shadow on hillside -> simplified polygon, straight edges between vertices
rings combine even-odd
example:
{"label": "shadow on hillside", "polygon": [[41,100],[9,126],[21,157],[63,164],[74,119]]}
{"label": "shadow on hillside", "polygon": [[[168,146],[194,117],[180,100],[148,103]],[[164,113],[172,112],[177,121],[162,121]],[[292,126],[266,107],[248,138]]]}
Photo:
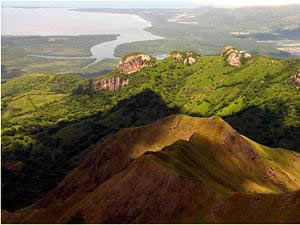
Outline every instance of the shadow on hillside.
{"label": "shadow on hillside", "polygon": [[[13,156],[12,160],[20,160],[24,162],[24,167],[19,171],[9,171],[2,168],[2,208],[8,210],[14,210],[22,208],[34,202],[61,181],[66,174],[72,169],[77,166],[86,153],[90,151],[90,146],[123,128],[144,125],[152,122],[168,115],[180,113],[180,108],[169,108],[160,95],[148,89],[129,98],[119,101],[118,104],[108,111],[98,113],[86,118],[74,122],[61,122],[52,127],[45,127],[39,130],[32,132],[32,136],[37,142],[30,151],[26,151],[26,154],[17,154]],[[283,124],[282,119],[286,111],[285,109],[275,112],[261,109],[254,107],[225,118],[224,119],[235,129],[242,134],[261,144],[272,147],[279,147],[294,150],[299,150],[300,142],[300,129],[295,127],[288,128]],[[191,115],[194,116],[202,117],[205,115]]]}
{"label": "shadow on hillside", "polygon": [[287,127],[283,122],[284,115],[288,110],[279,110],[276,112],[268,110],[264,111],[256,107],[254,107],[249,109],[242,111],[230,116],[223,118],[226,121],[235,129],[240,133],[257,142],[266,146],[276,148],[283,148],[300,152],[299,146],[300,146],[300,127]]}
{"label": "shadow on hillside", "polygon": [[71,169],[77,166],[86,153],[90,150],[88,147],[94,144],[102,138],[110,135],[116,132],[122,128],[144,125],[169,115],[179,113],[179,108],[169,108],[159,95],[151,90],[147,89],[142,92],[121,101],[111,109],[105,112],[101,112],[87,118],[73,122],[60,122],[55,126],[42,128],[32,132],[32,137],[36,140],[37,144],[33,146],[29,153],[11,156],[10,160],[20,160],[24,162],[24,167],[19,171],[9,171],[2,168],[2,175],[3,179],[2,188],[2,209],[10,210],[14,210],[22,208],[34,202],[46,192],[55,187]]}
{"label": "shadow on hillside", "polygon": [[[267,109],[264,111],[257,107],[252,107],[239,112],[234,114],[230,116],[222,117],[225,121],[231,125],[236,131],[245,136],[260,144],[270,147],[275,148],[281,148],[288,149],[293,151],[300,152],[299,146],[300,146],[300,127],[288,127],[283,123],[283,119],[287,109],[281,106],[281,109],[276,112]],[[202,117],[206,117],[206,115],[192,113],[191,116]]]}

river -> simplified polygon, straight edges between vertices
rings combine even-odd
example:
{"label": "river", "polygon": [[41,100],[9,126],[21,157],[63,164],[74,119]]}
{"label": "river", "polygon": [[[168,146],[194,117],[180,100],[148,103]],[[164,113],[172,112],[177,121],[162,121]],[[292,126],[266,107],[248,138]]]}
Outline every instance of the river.
{"label": "river", "polygon": [[38,57],[54,59],[71,59],[94,58],[95,60],[86,66],[86,68],[101,61],[106,58],[114,58],[114,49],[120,44],[138,41],[153,40],[161,39],[164,37],[156,36],[144,30],[151,25],[151,23],[136,15],[126,14],[118,14],[91,12],[86,12],[76,11],[65,8],[8,8],[1,8],[2,14],[2,19],[1,23],[2,27],[2,35],[8,35],[31,36],[35,35],[44,36],[56,35],[65,36],[111,34],[119,34],[117,40],[101,43],[90,48],[91,56],[89,57],[65,57],[38,55],[30,55],[33,57]]}

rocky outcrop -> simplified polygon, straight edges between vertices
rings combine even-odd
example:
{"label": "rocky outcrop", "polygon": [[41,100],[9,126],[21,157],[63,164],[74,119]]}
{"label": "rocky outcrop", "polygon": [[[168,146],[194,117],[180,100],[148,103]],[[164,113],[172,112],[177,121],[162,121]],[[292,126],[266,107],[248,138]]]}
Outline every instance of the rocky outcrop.
{"label": "rocky outcrop", "polygon": [[300,89],[300,70],[299,68],[295,75],[294,74],[291,78],[292,83],[296,86],[297,89]]}
{"label": "rocky outcrop", "polygon": [[149,67],[153,65],[154,59],[150,55],[142,54],[135,54],[126,57],[123,59],[121,61],[118,66],[118,70],[120,73],[124,73],[128,74],[133,73],[139,71],[143,68],[145,67]]}
{"label": "rocky outcrop", "polygon": [[192,65],[196,63],[197,61],[197,59],[196,58],[192,56],[188,56],[184,61],[184,64],[187,65]]}
{"label": "rocky outcrop", "polygon": [[174,60],[178,61],[182,61],[183,59],[183,54],[180,52],[179,52],[173,51],[175,52],[171,52],[169,55],[170,58],[171,56]]}
{"label": "rocky outcrop", "polygon": [[107,89],[111,91],[116,91],[120,89],[122,87],[129,84],[129,79],[122,79],[124,78],[117,76],[119,77],[110,77],[106,79],[99,81],[94,81],[93,84],[94,89],[99,90],[103,89]]}
{"label": "rocky outcrop", "polygon": [[169,56],[178,62],[183,62],[185,66],[186,65],[192,65],[199,61],[198,60],[200,56],[200,55],[197,54],[192,52],[184,52],[174,51],[170,53]]}
{"label": "rocky outcrop", "polygon": [[245,60],[251,59],[250,58],[253,56],[245,51],[240,51],[236,49],[231,46],[225,46],[221,54],[221,56],[225,57],[226,62],[231,66],[240,68],[239,67],[244,63]]}

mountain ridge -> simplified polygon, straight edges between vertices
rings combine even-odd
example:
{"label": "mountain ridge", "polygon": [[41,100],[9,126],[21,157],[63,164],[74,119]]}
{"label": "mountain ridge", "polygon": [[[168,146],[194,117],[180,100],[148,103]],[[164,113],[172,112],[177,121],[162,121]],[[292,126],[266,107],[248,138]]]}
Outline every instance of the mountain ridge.
{"label": "mountain ridge", "polygon": [[[197,117],[220,116],[241,134],[265,146],[289,149],[299,151],[299,92],[293,78],[300,67],[298,59],[282,60],[254,55],[246,64],[242,63],[240,68],[235,68],[228,65],[224,56],[194,56],[187,52],[182,56],[192,56],[191,65],[183,63],[185,58],[179,61],[171,57],[158,61],[152,66],[130,74],[120,74],[117,70],[100,77],[91,80],[68,74],[55,75],[51,74],[26,75],[8,81],[2,85],[2,159],[3,165],[19,165],[2,167],[4,180],[3,191],[9,193],[3,197],[3,208],[10,211],[22,208],[31,204],[55,187],[72,169],[78,167],[79,163],[99,140],[103,141],[121,129],[147,124],[169,115],[179,113]],[[118,77],[125,80],[127,84],[113,91],[106,89],[94,89],[93,84],[109,79],[116,81]],[[108,171],[105,176],[112,174]]]}
{"label": "mountain ridge", "polygon": [[[123,222],[132,223],[196,223],[203,219],[207,222],[214,222],[213,209],[223,202],[228,205],[232,198],[247,198],[251,201],[256,198],[263,199],[268,198],[269,194],[285,196],[287,192],[295,192],[298,197],[300,185],[300,154],[286,150],[272,149],[259,145],[240,135],[219,117],[203,118],[195,118],[182,115],[173,115],[141,127],[123,129],[103,142],[98,144],[83,163],[69,175],[52,191],[47,194],[35,204],[25,209],[15,212],[20,215],[15,222],[36,223],[66,223],[79,214],[85,223],[119,223]],[[266,215],[265,219],[258,217],[251,218],[246,215],[230,220],[235,222],[244,221],[276,221]],[[220,212],[216,214],[219,222],[226,221]],[[293,210],[299,206],[298,203],[291,206]],[[172,198],[173,208],[168,203]],[[296,213],[291,219],[297,220]],[[285,217],[287,212],[280,215]],[[213,203],[207,205],[205,201]]]}

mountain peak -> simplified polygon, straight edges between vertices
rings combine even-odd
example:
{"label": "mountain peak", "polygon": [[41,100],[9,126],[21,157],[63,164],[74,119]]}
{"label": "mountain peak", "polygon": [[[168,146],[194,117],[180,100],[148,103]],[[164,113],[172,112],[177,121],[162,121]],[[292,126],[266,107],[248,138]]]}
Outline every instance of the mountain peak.
{"label": "mountain peak", "polygon": [[[57,187],[32,207],[19,212],[19,216],[25,219],[21,222],[43,222],[64,223],[79,215],[86,223],[129,222],[137,222],[141,223],[150,222],[156,223],[185,222],[198,222],[196,210],[207,212],[236,193],[241,193],[240,198],[245,198],[250,194],[262,193],[261,199],[267,198],[268,194],[282,194],[289,190],[298,190],[300,186],[300,177],[299,172],[300,154],[278,149],[274,150],[258,144],[237,133],[232,127],[219,117],[201,118],[196,118],[183,115],[172,115],[145,126],[123,129],[95,146],[87,159],[61,182]],[[207,222],[211,222],[212,217],[202,215],[207,218]],[[209,203],[211,207],[203,203],[203,198]],[[172,207],[167,203],[172,200]],[[158,205],[167,207],[157,207]],[[270,221],[266,219],[261,221]]]}

